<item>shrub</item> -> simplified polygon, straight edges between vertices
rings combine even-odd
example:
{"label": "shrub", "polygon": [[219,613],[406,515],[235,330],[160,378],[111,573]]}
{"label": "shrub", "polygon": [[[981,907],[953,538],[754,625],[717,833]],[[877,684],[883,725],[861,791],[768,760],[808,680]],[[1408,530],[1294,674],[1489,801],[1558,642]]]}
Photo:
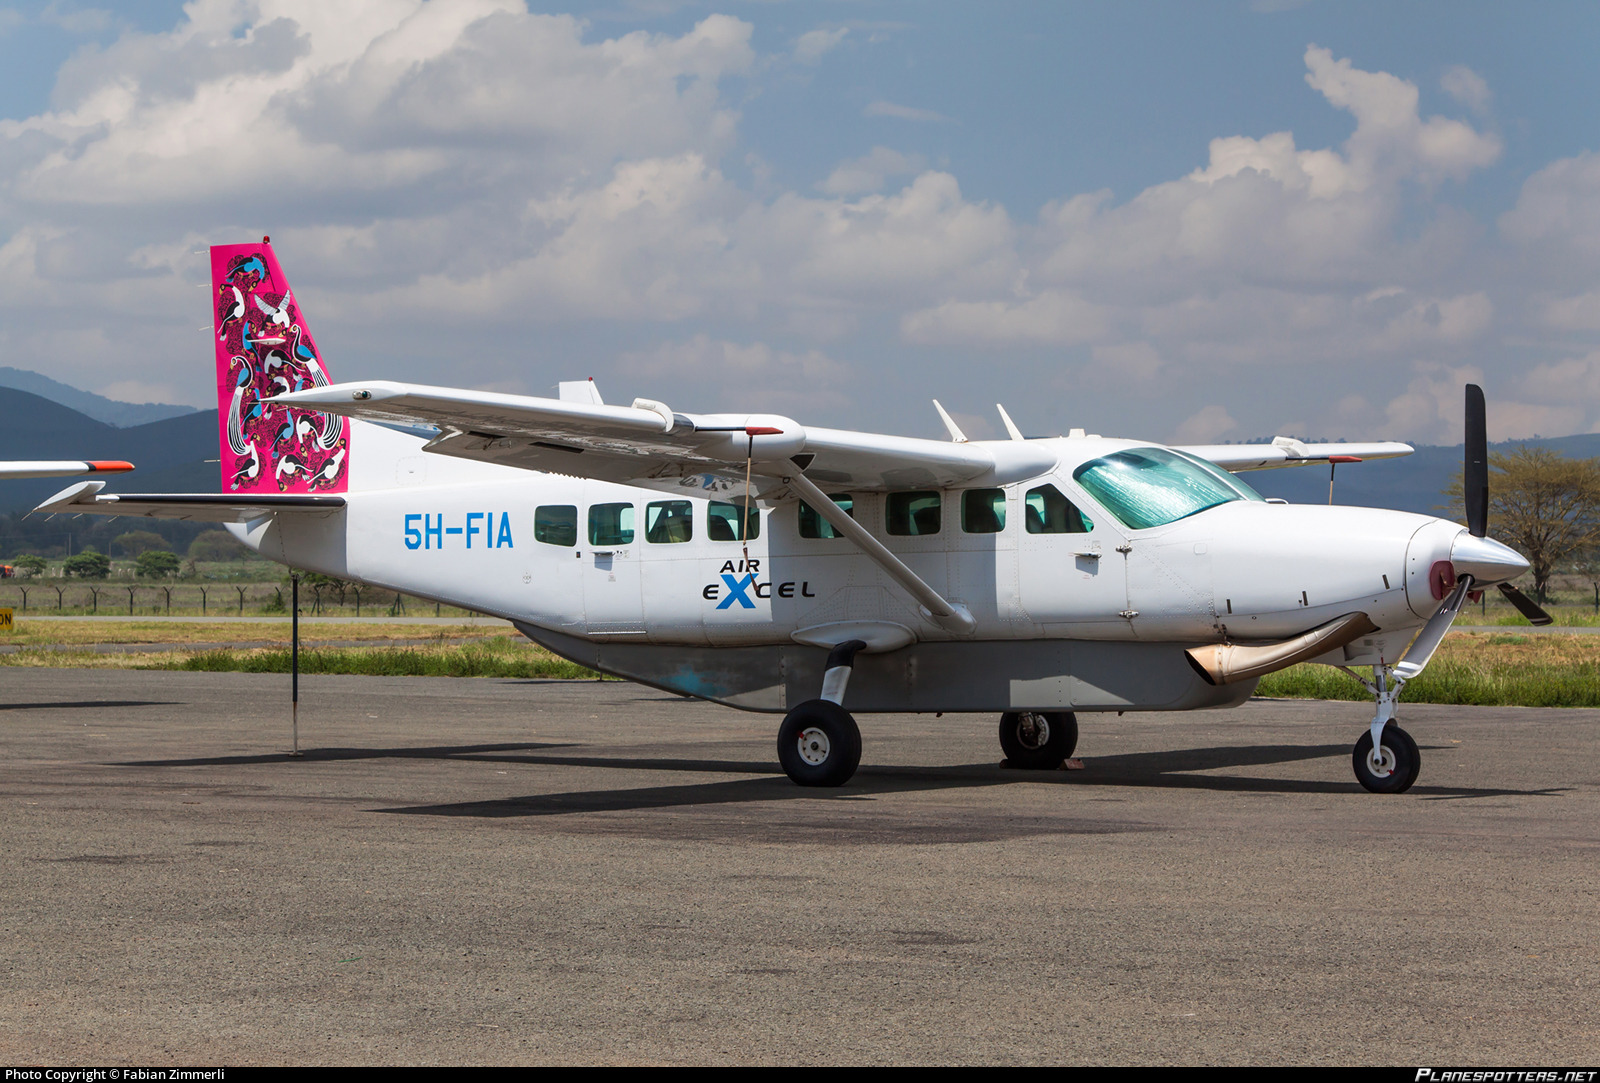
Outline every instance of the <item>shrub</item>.
{"label": "shrub", "polygon": [[136,575],[145,578],[168,578],[176,575],[180,567],[180,558],[170,551],[150,550],[140,554],[136,563]]}
{"label": "shrub", "polygon": [[76,556],[67,558],[63,563],[63,572],[64,576],[88,579],[104,579],[109,576],[111,569],[111,562],[110,558],[91,549],[87,549]]}
{"label": "shrub", "polygon": [[27,578],[31,578],[41,574],[47,569],[47,563],[45,559],[33,554],[26,554],[16,557],[12,563],[20,575]]}

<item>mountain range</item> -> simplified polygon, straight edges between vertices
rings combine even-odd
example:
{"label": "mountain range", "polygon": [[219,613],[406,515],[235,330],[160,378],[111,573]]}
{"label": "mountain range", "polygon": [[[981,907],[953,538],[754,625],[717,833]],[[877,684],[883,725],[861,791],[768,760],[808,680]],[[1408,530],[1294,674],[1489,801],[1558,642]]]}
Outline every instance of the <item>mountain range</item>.
{"label": "mountain range", "polygon": [[171,404],[137,404],[122,402],[78,389],[35,372],[0,365],[0,387],[24,391],[69,407],[97,421],[119,428],[132,427],[197,412],[194,407]]}

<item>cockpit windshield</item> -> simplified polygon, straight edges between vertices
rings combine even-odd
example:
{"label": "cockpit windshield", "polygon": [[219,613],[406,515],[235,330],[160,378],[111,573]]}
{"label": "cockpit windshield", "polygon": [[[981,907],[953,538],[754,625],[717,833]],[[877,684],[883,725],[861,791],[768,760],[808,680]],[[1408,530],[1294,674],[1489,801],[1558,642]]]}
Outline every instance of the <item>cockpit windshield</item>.
{"label": "cockpit windshield", "polygon": [[1086,463],[1074,470],[1073,478],[1127,528],[1139,529],[1163,525],[1233,500],[1263,500],[1255,491],[1212,463],[1172,450],[1150,447],[1124,450]]}

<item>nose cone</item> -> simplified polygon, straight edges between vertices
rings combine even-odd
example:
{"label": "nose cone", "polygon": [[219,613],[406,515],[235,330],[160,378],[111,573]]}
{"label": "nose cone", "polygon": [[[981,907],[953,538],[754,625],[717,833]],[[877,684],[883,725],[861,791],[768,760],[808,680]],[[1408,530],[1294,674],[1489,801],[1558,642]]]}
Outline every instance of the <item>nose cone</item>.
{"label": "nose cone", "polygon": [[1451,550],[1450,560],[1458,576],[1470,574],[1478,585],[1489,585],[1509,581],[1526,572],[1530,566],[1527,560],[1510,547],[1488,538],[1478,538],[1464,531],[1454,540]]}

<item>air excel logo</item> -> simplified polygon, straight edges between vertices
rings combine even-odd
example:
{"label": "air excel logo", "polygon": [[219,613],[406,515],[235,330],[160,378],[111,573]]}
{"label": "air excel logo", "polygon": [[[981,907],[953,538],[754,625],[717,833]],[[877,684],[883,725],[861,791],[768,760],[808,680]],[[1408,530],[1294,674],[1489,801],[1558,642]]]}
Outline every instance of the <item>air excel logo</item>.
{"label": "air excel logo", "polygon": [[[756,609],[756,599],[770,599],[775,585],[770,582],[759,582],[760,559],[726,561],[720,571],[721,582],[704,585],[702,593],[704,599],[718,602],[715,608],[720,611],[736,606],[742,609]],[[777,597],[785,599],[797,597],[811,598],[816,596],[810,589],[809,581],[788,581],[776,584]]]}

